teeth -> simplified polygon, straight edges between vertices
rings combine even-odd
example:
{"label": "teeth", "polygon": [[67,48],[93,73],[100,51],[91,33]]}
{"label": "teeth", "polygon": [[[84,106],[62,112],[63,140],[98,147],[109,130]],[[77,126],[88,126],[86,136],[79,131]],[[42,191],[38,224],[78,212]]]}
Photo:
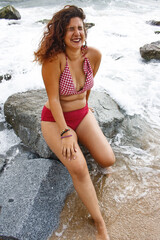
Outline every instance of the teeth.
{"label": "teeth", "polygon": [[72,41],[76,42],[79,42],[81,40],[79,39],[75,40]]}

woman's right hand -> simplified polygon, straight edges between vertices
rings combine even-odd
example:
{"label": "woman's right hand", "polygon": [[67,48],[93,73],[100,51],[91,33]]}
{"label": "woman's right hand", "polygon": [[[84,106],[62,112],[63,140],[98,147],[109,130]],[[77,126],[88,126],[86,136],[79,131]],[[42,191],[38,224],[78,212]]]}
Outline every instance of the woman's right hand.
{"label": "woman's right hand", "polygon": [[75,160],[76,158],[76,151],[77,153],[76,144],[77,144],[75,140],[74,139],[73,135],[69,132],[68,132],[62,137],[65,137],[61,139],[62,145],[62,154],[64,157],[65,158],[69,160]]}

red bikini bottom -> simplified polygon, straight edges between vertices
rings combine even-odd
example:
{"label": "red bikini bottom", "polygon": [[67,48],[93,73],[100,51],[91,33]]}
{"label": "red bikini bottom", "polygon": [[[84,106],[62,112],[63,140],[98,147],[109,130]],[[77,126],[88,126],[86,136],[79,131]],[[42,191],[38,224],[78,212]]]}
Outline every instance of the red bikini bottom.
{"label": "red bikini bottom", "polygon": [[[74,130],[76,130],[76,129],[80,123],[87,114],[89,110],[88,105],[87,103],[86,106],[84,108],[68,112],[63,112],[65,120],[67,124],[67,126],[68,126]],[[52,114],[50,109],[48,109],[45,105],[42,110],[41,119],[41,121],[44,121],[55,122],[55,120]]]}

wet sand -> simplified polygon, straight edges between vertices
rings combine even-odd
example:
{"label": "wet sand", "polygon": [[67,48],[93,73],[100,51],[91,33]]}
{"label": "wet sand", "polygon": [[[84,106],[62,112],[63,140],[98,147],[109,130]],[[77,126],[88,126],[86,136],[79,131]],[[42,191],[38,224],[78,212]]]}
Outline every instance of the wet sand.
{"label": "wet sand", "polygon": [[[144,179],[138,176],[138,174],[125,166],[117,164],[113,167],[113,172],[109,177],[101,174],[99,171],[91,170],[91,176],[98,196],[100,207],[106,223],[111,240],[160,240],[160,173],[157,169],[154,174],[149,172],[144,174]],[[66,200],[65,206],[61,214],[61,222],[59,227],[48,240],[58,240],[63,239],[70,240],[74,239],[79,240],[83,239],[88,240],[95,240],[95,230],[93,222],[86,209],[80,201],[75,191]]]}

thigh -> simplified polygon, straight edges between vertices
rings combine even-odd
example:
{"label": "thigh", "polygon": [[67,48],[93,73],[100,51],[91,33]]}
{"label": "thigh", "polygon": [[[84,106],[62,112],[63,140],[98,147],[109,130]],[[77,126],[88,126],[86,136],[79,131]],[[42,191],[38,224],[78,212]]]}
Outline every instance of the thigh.
{"label": "thigh", "polygon": [[84,145],[85,145],[95,160],[96,161],[103,167],[106,167],[112,165],[115,161],[115,159],[114,154],[110,145],[107,140],[98,124],[96,119],[91,111],[88,112],[88,113],[79,125],[76,131],[79,141]]}
{"label": "thigh", "polygon": [[86,172],[84,171],[87,167],[86,161],[77,142],[77,134],[72,129],[70,130],[72,135],[76,143],[76,148],[77,150],[76,155],[76,159],[74,160],[69,160],[63,157],[65,156],[62,155],[61,140],[59,130],[57,125],[56,122],[48,122],[42,121],[41,124],[42,133],[45,140],[50,149],[51,149],[58,158],[64,165],[67,168],[71,175],[75,173]]}

